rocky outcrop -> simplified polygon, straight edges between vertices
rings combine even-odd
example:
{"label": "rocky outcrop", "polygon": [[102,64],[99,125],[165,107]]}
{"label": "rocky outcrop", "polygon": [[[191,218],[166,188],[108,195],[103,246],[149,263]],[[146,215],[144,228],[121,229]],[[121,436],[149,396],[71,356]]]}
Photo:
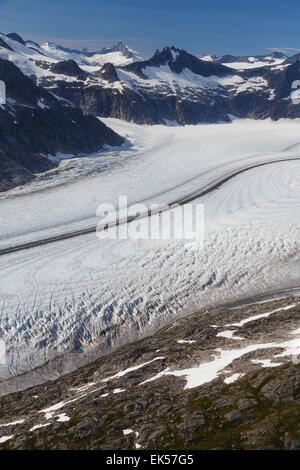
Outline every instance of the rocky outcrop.
{"label": "rocky outcrop", "polygon": [[74,60],[67,60],[65,61],[61,61],[54,64],[50,67],[51,72],[58,74],[63,74],[72,77],[76,77],[81,80],[85,80],[86,79],[88,74],[82,70]]}
{"label": "rocky outcrop", "polygon": [[117,81],[119,80],[118,75],[116,71],[116,68],[111,63],[107,63],[103,65],[103,66],[97,73],[96,71],[94,75],[99,77],[108,82],[108,83],[112,83]]}

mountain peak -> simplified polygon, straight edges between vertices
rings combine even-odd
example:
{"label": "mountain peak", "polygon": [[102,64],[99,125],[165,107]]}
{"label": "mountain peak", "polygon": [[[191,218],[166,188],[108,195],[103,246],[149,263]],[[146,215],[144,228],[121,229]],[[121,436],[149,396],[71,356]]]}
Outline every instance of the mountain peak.
{"label": "mountain peak", "polygon": [[185,68],[196,74],[201,75],[206,77],[212,75],[221,76],[225,76],[230,73],[228,68],[218,63],[203,61],[195,56],[190,54],[184,50],[171,46],[172,47],[166,46],[161,51],[157,50],[153,56],[149,60],[132,63],[124,67],[124,69],[135,73],[142,78],[147,78],[143,70],[149,67],[155,67],[168,66],[171,71],[176,74],[180,74]]}
{"label": "mountain peak", "polygon": [[136,54],[136,52],[129,48],[127,45],[120,41],[118,41],[110,47],[105,47],[100,50],[90,51],[87,47],[83,47],[81,50],[75,49],[71,49],[67,47],[57,44],[53,42],[46,42],[40,46],[41,48],[47,51],[55,52],[63,52],[66,59],[66,54],[70,54],[78,56],[78,60],[88,58],[92,58],[96,56],[110,54],[119,52],[126,59],[137,60],[141,60]]}
{"label": "mountain peak", "polygon": [[285,54],[279,51],[273,51],[269,56],[274,58],[277,59],[285,59],[288,57]]}
{"label": "mountain peak", "polygon": [[79,66],[76,61],[69,59],[70,60],[61,61],[51,65],[50,69],[53,73],[66,75],[69,76],[76,77],[80,79],[85,80],[87,76],[87,73],[82,70]]}
{"label": "mountain peak", "polygon": [[62,46],[60,46],[53,42],[49,41],[46,42],[42,44],[41,45],[42,48],[48,48],[57,49],[61,47]]}
{"label": "mountain peak", "polygon": [[18,34],[14,32],[12,33],[6,34],[6,37],[15,41],[18,42],[24,46],[25,46],[25,42],[22,37]]}
{"label": "mountain peak", "polygon": [[110,47],[103,47],[100,52],[100,54],[104,54],[116,52],[121,52],[122,55],[127,58],[131,58],[134,56],[133,52],[126,44],[121,41],[117,41]]}
{"label": "mountain peak", "polygon": [[178,56],[186,52],[183,50],[177,49],[176,47],[172,46],[166,46],[160,51],[161,50],[157,49],[154,55],[154,57],[160,57],[164,60],[169,60],[173,62],[177,60]]}

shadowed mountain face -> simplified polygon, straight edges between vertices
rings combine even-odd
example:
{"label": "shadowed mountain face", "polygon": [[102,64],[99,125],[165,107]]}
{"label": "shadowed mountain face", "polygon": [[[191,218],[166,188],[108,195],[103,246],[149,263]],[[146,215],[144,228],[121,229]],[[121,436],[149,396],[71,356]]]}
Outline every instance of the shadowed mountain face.
{"label": "shadowed mountain face", "polygon": [[90,153],[100,150],[104,144],[119,145],[123,142],[122,138],[108,128],[95,117],[87,114],[67,103],[58,99],[51,94],[34,84],[32,80],[24,75],[12,62],[0,59],[0,80],[5,81],[7,98],[6,104],[0,106],[0,191],[6,190],[15,185],[22,184],[34,178],[34,174],[50,169],[56,166],[45,156],[49,154],[54,155],[59,152],[69,154]]}
{"label": "shadowed mountain face", "polygon": [[82,70],[74,60],[67,60],[65,61],[58,62],[56,63],[51,65],[50,69],[53,73],[57,74],[61,74],[73,77],[76,77],[83,80],[87,78],[87,73]]}
{"label": "shadowed mountain face", "polygon": [[21,36],[16,33],[8,33],[10,34],[5,35],[9,38],[17,42],[18,42],[24,46],[25,46],[25,42]]}

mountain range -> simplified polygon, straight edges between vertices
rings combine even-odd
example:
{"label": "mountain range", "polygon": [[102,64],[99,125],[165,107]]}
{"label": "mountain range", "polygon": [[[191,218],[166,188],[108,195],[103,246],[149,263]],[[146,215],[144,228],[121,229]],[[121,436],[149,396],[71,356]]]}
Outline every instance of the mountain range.
{"label": "mountain range", "polygon": [[0,191],[33,178],[36,172],[43,171],[54,164],[46,156],[57,152],[70,153],[86,153],[101,149],[104,144],[119,145],[123,140],[100,122],[99,117],[112,117],[143,124],[191,124],[221,122],[230,122],[233,118],[274,119],[300,117],[300,107],[298,100],[297,80],[300,80],[300,54],[290,57],[278,52],[262,56],[221,56],[205,55],[197,57],[181,49],[170,46],[156,51],[150,59],[144,60],[134,51],[120,41],[113,46],[96,51],[70,49],[50,42],[39,44],[33,41],[25,41],[17,33],[0,34],[0,79],[6,81],[8,92],[8,102],[0,108],[1,132],[0,136],[1,166]]}

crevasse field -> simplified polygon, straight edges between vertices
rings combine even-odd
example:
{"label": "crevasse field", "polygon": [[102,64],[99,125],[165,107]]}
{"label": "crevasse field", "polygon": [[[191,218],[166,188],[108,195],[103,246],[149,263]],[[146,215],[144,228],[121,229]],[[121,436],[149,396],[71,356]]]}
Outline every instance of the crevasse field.
{"label": "crevasse field", "polygon": [[[299,121],[234,121],[230,124],[220,124],[179,127],[173,126],[141,126],[107,118],[104,122],[128,139],[121,149],[108,149],[102,154],[85,157],[62,159],[59,169],[40,176],[34,183],[0,194],[0,250],[16,245],[95,226],[100,221],[95,212],[100,203],[118,204],[119,195],[127,195],[129,203],[168,203],[215,186],[220,181],[220,186],[194,201],[205,205],[205,235],[204,246],[186,241],[116,240],[100,240],[92,233],[0,256],[0,338],[5,341],[7,352],[6,364],[0,367],[2,379],[28,371],[53,359],[61,358],[52,369],[53,377],[73,369],[121,344],[145,334],[179,315],[216,305],[300,287],[300,132]],[[84,356],[73,352],[79,343],[85,348]],[[221,183],[225,179],[243,169],[247,170]]]}

